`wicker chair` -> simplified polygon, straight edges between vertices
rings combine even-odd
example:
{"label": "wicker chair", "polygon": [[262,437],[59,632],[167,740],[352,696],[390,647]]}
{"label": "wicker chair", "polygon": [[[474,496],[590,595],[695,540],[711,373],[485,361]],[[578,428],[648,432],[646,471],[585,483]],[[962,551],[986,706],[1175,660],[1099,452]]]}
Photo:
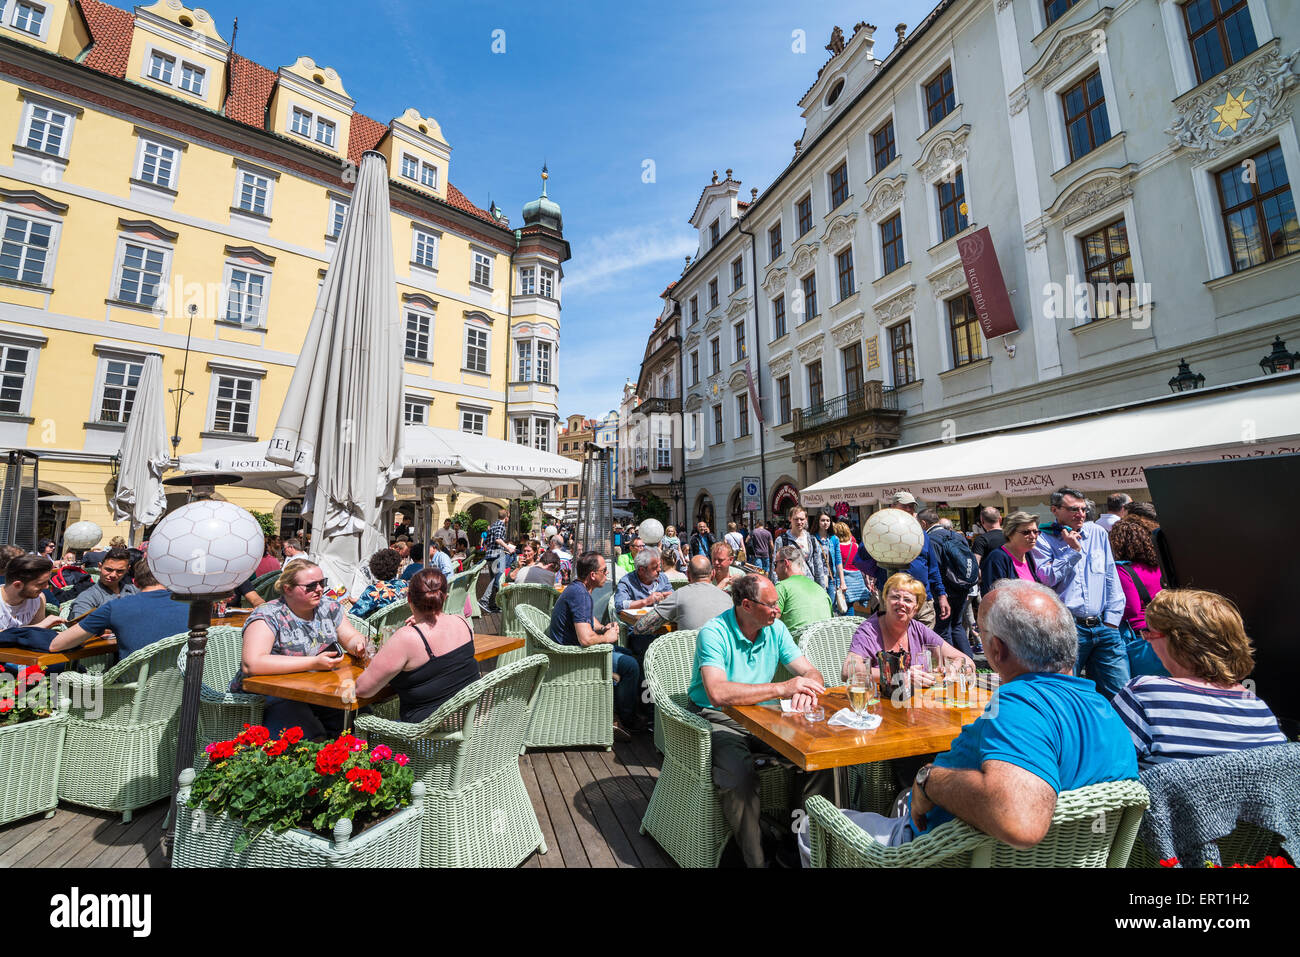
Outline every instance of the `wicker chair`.
{"label": "wicker chair", "polygon": [[[208,762],[205,748],[208,744],[232,739],[243,731],[245,724],[262,725],[265,698],[261,695],[228,692],[229,683],[241,672],[242,648],[242,628],[231,626],[209,627],[204,659],[198,725],[193,767],[196,772],[201,771]],[[177,654],[177,667],[184,676],[188,649],[184,643]]]}
{"label": "wicker chair", "polygon": [[[688,689],[693,676],[697,631],[683,630],[660,636],[650,646],[645,658],[645,671],[656,710],[656,730],[662,727],[664,760],[639,831],[650,834],[681,867],[717,867],[732,832],[716,796],[712,780],[711,743],[712,727],[707,720],[689,711]],[[791,773],[784,765],[769,763],[759,774],[761,804],[764,810],[775,812],[788,819]]]}
{"label": "wicker chair", "polygon": [[73,701],[65,744],[59,788],[59,799],[86,806],[123,813],[123,823],[129,822],[133,811],[169,795],[174,770],[183,679],[177,665],[177,654],[188,642],[187,632],[155,642],[131,654],[102,674],[93,675],[64,672],[59,678],[63,694]]}
{"label": "wicker chair", "polygon": [[546,747],[597,746],[610,750],[613,744],[613,696],[612,645],[604,643],[584,647],[555,644],[549,637],[549,618],[532,606],[516,606],[515,612],[525,630],[525,654],[543,654],[550,663],[537,698],[532,720],[526,735],[525,746],[529,748]]}
{"label": "wicker chair", "polygon": [[[535,608],[549,619],[560,594],[552,587],[539,584],[511,584],[503,587],[498,591],[496,599],[502,611],[502,634],[512,638],[526,638],[525,631],[516,612],[517,607],[527,606]],[[525,649],[518,649],[499,656],[496,667],[500,667],[522,659],[527,653]]]}
{"label": "wicker chair", "polygon": [[1058,794],[1051,827],[1044,839],[1032,849],[1016,850],[960,820],[952,820],[904,845],[893,847],[882,846],[821,796],[810,797],[807,803],[813,867],[1126,867],[1141,818],[1149,800],[1146,790],[1136,779],[1092,785]]}
{"label": "wicker chair", "polygon": [[[412,613],[407,600],[403,598],[392,602],[376,610],[367,618],[363,619],[368,626],[368,631],[362,633],[376,633],[380,629],[387,626],[403,624]],[[459,614],[461,612],[453,610],[453,613]]]}
{"label": "wicker chair", "polygon": [[535,850],[548,851],[521,775],[518,757],[547,665],[545,657],[534,656],[494,671],[460,691],[420,724],[406,724],[366,715],[357,718],[357,729],[372,743],[382,743],[408,755],[417,780],[428,787],[419,861],[422,866],[515,867]]}
{"label": "wicker chair", "polygon": [[278,597],[274,587],[281,573],[279,569],[260,576],[253,581],[251,590],[265,601],[271,601]]}
{"label": "wicker chair", "polygon": [[481,614],[475,595],[475,586],[482,563],[468,570],[454,575],[448,580],[448,597],[444,606],[446,612],[454,614],[464,614],[467,598],[471,604],[471,615],[476,616]]}

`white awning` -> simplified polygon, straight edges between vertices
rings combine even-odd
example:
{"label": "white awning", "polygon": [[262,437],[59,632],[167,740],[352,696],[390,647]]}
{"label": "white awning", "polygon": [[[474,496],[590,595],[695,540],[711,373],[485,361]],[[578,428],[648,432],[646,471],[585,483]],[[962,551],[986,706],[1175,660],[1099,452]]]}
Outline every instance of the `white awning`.
{"label": "white awning", "polygon": [[903,490],[927,502],[997,502],[1003,494],[1009,497],[1045,493],[1062,486],[1101,491],[1146,487],[1145,468],[1150,466],[1300,452],[1300,374],[1293,374],[1197,392],[1191,396],[1170,396],[1065,419],[1022,424],[949,442],[934,442],[870,453],[843,470],[804,489],[800,499],[805,506],[823,506],[843,501],[855,506],[883,500]]}

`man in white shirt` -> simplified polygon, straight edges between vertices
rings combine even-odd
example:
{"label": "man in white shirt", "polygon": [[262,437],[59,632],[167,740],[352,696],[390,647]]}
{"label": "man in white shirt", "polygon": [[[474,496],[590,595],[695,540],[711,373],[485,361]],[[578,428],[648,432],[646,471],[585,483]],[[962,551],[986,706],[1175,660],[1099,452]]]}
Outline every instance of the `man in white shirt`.
{"label": "man in white shirt", "polygon": [[[4,600],[0,602],[0,630],[30,626],[47,629],[65,622],[57,615],[45,615],[46,602],[42,593],[48,585],[53,572],[53,563],[47,558],[33,554],[25,554],[10,561],[5,571],[5,583],[0,592]],[[0,635],[0,644],[12,643],[6,641]]]}
{"label": "man in white shirt", "polygon": [[1107,513],[1097,519],[1096,524],[1108,533],[1115,523],[1121,519],[1125,506],[1132,501],[1131,496],[1121,492],[1109,495],[1106,503]]}
{"label": "man in white shirt", "polygon": [[451,519],[445,519],[443,527],[434,533],[434,538],[439,542],[444,544],[447,552],[453,551],[456,543],[456,534],[452,527]]}

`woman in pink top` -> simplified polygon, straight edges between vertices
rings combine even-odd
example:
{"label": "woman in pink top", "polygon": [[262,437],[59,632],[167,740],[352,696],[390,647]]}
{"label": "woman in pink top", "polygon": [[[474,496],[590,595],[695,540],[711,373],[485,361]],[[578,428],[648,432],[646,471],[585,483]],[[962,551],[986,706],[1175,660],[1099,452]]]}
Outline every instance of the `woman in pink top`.
{"label": "woman in pink top", "polygon": [[1123,619],[1138,634],[1147,628],[1144,607],[1162,588],[1158,559],[1150,533],[1145,525],[1136,519],[1125,518],[1115,523],[1109,534],[1112,550],[1117,563],[1120,582],[1126,601]]}
{"label": "woman in pink top", "polygon": [[1037,519],[1033,514],[1023,511],[1017,511],[1008,516],[1004,521],[1002,529],[1006,540],[1002,546],[986,554],[980,563],[980,592],[985,596],[993,590],[993,584],[1000,580],[1018,578],[1037,582],[1036,569],[1032,552],[1039,533]]}

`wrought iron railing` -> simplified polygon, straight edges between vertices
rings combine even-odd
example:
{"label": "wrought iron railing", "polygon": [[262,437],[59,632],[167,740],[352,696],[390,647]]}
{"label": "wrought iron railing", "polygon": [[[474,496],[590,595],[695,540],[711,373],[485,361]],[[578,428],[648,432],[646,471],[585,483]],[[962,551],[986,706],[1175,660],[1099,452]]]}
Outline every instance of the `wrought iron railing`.
{"label": "wrought iron railing", "polygon": [[865,382],[862,388],[794,412],[794,431],[797,432],[820,427],[845,419],[877,411],[898,411],[898,401],[894,388],[875,380]]}

